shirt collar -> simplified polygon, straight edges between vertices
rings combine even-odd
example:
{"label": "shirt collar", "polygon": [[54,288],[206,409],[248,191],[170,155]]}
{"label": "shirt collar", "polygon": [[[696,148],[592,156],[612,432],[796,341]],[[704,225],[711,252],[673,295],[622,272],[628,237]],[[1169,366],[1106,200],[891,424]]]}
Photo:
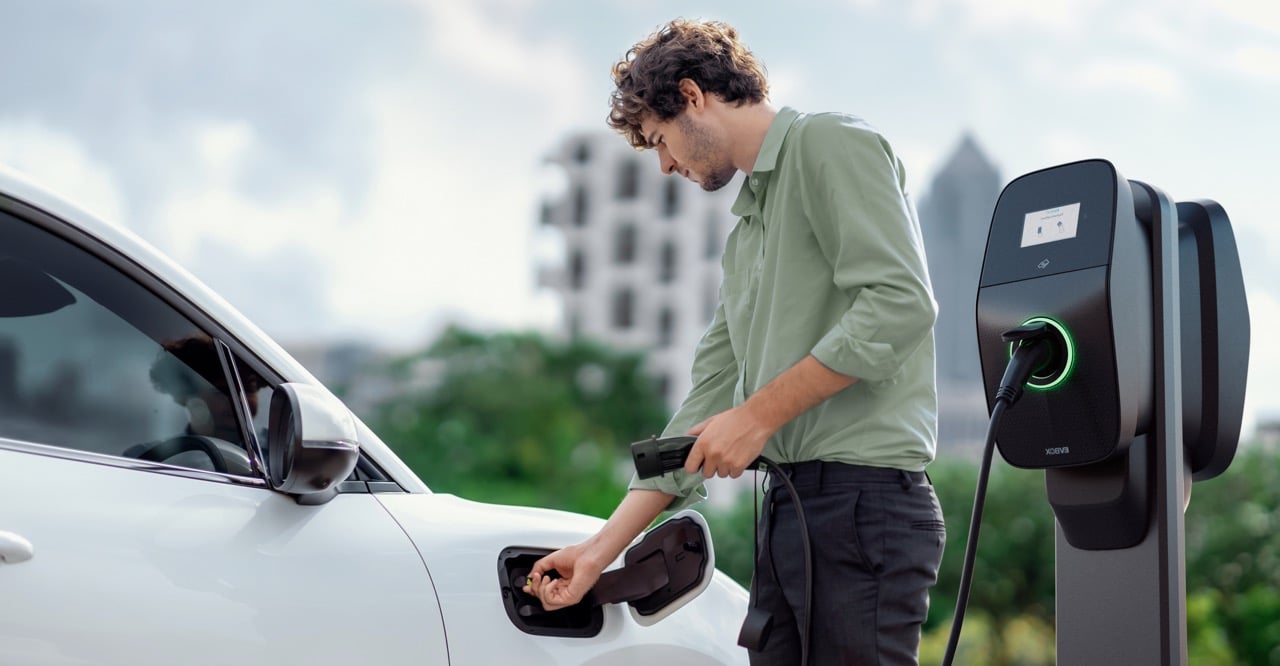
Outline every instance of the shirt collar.
{"label": "shirt collar", "polygon": [[794,108],[783,107],[776,114],[769,127],[759,150],[752,171],[744,180],[738,196],[731,208],[731,212],[735,215],[749,220],[760,215],[758,198],[767,185],[771,172],[776,168],[777,160],[786,136],[800,115]]}
{"label": "shirt collar", "polygon": [[776,166],[778,156],[785,138],[795,121],[800,115],[798,111],[790,107],[782,107],[774,117],[764,138],[751,173],[756,174],[773,171]]}

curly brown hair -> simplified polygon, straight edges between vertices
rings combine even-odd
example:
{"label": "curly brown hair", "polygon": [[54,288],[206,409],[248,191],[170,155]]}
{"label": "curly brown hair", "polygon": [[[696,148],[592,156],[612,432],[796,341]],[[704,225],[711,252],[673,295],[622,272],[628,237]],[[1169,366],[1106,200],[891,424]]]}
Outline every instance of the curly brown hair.
{"label": "curly brown hair", "polygon": [[686,102],[679,89],[680,80],[692,79],[706,93],[716,94],[723,102],[740,106],[745,103],[758,103],[767,99],[768,87],[765,67],[738,39],[738,32],[724,22],[677,19],[670,22],[630,49],[611,69],[616,88],[611,94],[611,108],[607,122],[637,149],[651,148],[641,129],[641,121],[651,113],[658,121],[666,122],[685,110]]}

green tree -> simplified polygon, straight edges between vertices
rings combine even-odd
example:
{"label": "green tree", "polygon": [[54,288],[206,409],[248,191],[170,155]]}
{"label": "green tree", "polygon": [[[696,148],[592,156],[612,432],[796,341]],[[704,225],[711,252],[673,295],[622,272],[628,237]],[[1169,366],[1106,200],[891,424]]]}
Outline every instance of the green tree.
{"label": "green tree", "polygon": [[629,443],[658,431],[666,421],[666,410],[654,382],[644,374],[641,355],[620,353],[581,339],[560,344],[529,332],[485,334],[451,327],[428,349],[393,360],[387,369],[394,380],[407,386],[423,383],[423,387],[381,406],[370,421],[403,460],[435,490],[487,502],[542,506],[605,516],[617,505],[629,476]]}
{"label": "green tree", "polygon": [[[1243,445],[1229,468],[1218,478],[1194,484],[1191,500],[1185,516],[1189,636],[1193,642],[1199,634],[1216,641],[1214,628],[1218,629],[1241,663],[1280,665],[1280,482],[1280,455],[1259,446]],[[1193,615],[1193,599],[1210,607]],[[1212,627],[1196,626],[1197,621],[1212,623]]]}
{"label": "green tree", "polygon": [[[1052,622],[1054,604],[1054,519],[1045,494],[1043,473],[1011,468],[997,458],[993,462],[987,493],[968,607],[980,610],[997,626],[1026,614]],[[928,627],[950,622],[955,606],[977,479],[978,466],[970,461],[940,460],[930,467],[930,475],[942,506],[947,527],[947,543],[937,585],[932,596]]]}

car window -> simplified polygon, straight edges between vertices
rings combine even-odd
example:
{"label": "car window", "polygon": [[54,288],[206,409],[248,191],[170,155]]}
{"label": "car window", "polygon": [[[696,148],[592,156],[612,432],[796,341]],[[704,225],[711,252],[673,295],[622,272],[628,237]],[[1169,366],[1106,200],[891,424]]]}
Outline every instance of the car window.
{"label": "car window", "polygon": [[[0,212],[0,284],[6,285],[0,312],[0,437],[117,456],[248,475],[252,473],[232,390],[228,386],[227,365],[213,337],[132,278],[74,244],[15,217]],[[271,387],[241,361],[230,357],[247,392],[245,401],[255,415],[254,432],[264,430]]]}

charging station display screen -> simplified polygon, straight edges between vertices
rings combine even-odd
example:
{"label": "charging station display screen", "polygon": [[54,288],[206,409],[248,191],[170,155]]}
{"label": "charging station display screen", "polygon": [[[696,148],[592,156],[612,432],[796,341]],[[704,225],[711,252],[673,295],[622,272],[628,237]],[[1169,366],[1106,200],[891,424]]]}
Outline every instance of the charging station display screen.
{"label": "charging station display screen", "polygon": [[1028,213],[1024,217],[1021,242],[1023,248],[1076,237],[1081,203],[1078,202],[1066,205]]}

